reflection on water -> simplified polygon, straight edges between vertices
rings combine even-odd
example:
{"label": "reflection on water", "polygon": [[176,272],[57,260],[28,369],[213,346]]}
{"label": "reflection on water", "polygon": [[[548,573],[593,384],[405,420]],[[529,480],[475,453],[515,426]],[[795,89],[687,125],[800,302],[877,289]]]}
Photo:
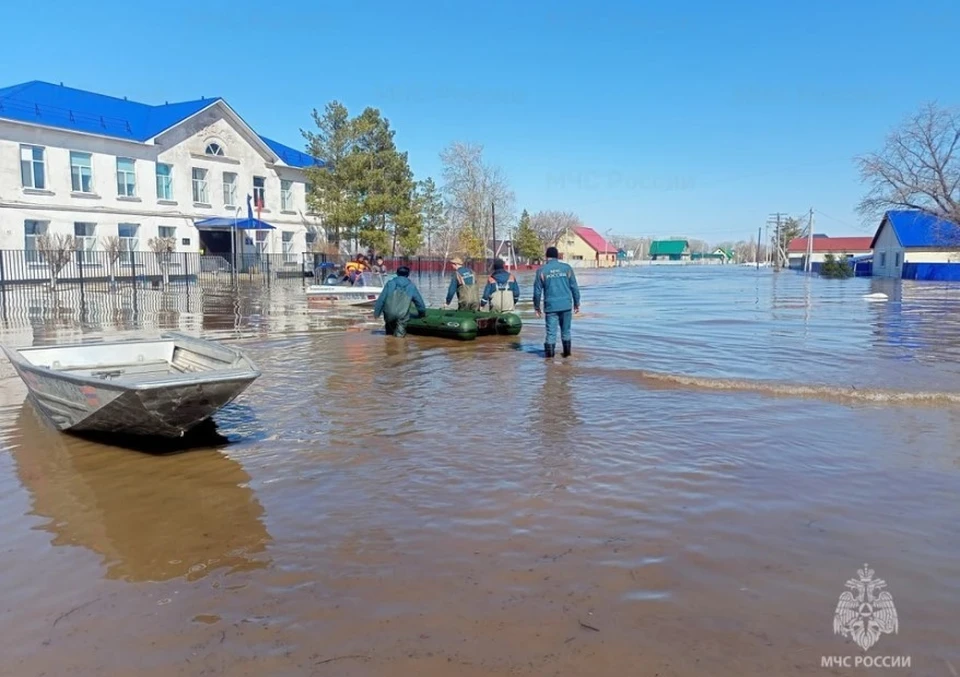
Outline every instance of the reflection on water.
{"label": "reflection on water", "polygon": [[[880,639],[880,654],[913,656],[913,674],[950,674],[948,664],[960,667],[955,620],[960,591],[956,497],[960,494],[960,296],[948,285],[859,279],[835,281],[727,265],[580,272],[584,312],[574,319],[574,357],[542,358],[543,324],[529,308],[530,274],[520,273],[522,335],[460,342],[427,337],[388,338],[366,309],[309,309],[300,284],[213,290],[171,306],[150,292],[137,296],[138,313],[120,298],[121,316],[97,311],[85,325],[63,314],[12,314],[1,338],[17,345],[180,328],[243,347],[264,373],[241,398],[215,417],[228,446],[157,457],[53,433],[23,407],[24,388],[7,363],[0,367],[0,512],[5,560],[0,592],[8,608],[0,647],[14,674],[153,675],[300,675],[305,674],[457,676],[654,674],[729,677],[820,674],[820,655],[858,655],[860,650],[832,632],[832,615],[844,584],[865,561],[887,581],[901,615],[901,632]],[[416,279],[430,305],[443,300],[444,278]],[[889,302],[867,303],[863,294],[887,292]]]}
{"label": "reflection on water", "polygon": [[52,534],[53,546],[83,546],[103,556],[106,578],[132,581],[163,581],[181,576],[193,581],[221,567],[233,571],[267,567],[269,560],[262,557],[270,538],[262,522],[263,509],[248,486],[250,478],[239,463],[214,450],[164,457],[150,456],[59,433],[48,426],[29,401],[23,405],[15,421],[15,432],[7,439],[20,481],[31,494],[32,513],[46,520],[40,528]]}

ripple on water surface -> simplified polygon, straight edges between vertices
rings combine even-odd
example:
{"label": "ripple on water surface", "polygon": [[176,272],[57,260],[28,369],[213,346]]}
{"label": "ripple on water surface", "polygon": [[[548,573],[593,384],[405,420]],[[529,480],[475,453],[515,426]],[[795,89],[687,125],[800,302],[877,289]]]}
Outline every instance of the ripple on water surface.
{"label": "ripple on water surface", "polygon": [[[856,279],[835,283],[786,273],[703,267],[580,272],[584,312],[574,323],[575,358],[547,364],[538,354],[543,330],[525,302],[523,334],[462,344],[414,336],[402,341],[384,337],[365,310],[317,311],[306,308],[301,287],[277,285],[264,295],[221,293],[153,303],[166,309],[120,327],[127,334],[184,326],[243,347],[264,371],[260,380],[216,417],[224,445],[170,456],[149,456],[55,433],[37,419],[9,365],[2,367],[0,519],[7,556],[0,588],[8,607],[3,652],[22,674],[170,673],[299,674],[336,667],[346,674],[622,674],[624,664],[646,673],[731,675],[808,674],[819,669],[819,657],[851,651],[832,631],[832,613],[844,584],[866,560],[888,583],[902,613],[903,632],[881,638],[884,654],[911,655],[923,674],[960,662],[951,623],[960,593],[953,566],[960,544],[955,528],[958,463],[956,304],[949,287]],[[91,310],[85,325],[7,324],[6,339],[18,344],[115,334],[109,313]],[[427,300],[442,301],[446,280],[422,278]],[[875,290],[890,294],[888,304],[867,304],[860,296]],[[529,295],[531,276],[521,272],[522,292]]]}

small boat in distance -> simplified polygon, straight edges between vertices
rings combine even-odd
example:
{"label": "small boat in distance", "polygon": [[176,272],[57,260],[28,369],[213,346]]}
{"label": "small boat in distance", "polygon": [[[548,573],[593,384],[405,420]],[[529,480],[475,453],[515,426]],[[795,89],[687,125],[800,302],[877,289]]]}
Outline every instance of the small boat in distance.
{"label": "small boat in distance", "polygon": [[16,349],[2,346],[4,352],[27,387],[30,396],[41,412],[62,432],[108,432],[129,435],[181,437],[239,396],[260,374],[254,363],[238,350],[210,341],[170,332],[157,339],[59,345]]}
{"label": "small boat in distance", "polygon": [[385,284],[394,275],[384,275],[379,273],[363,272],[358,280],[358,284],[354,285],[338,283],[335,277],[330,277],[321,284],[311,285],[306,291],[308,303],[356,306],[373,306],[382,291]]}

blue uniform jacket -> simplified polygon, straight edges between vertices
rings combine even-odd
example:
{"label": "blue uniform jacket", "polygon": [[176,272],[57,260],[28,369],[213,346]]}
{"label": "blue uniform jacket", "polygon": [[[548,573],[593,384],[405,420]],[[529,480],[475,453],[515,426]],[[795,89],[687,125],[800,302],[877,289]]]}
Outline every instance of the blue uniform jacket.
{"label": "blue uniform jacket", "polygon": [[[482,303],[487,304],[490,300],[497,287],[497,283],[502,284],[506,283],[512,276],[510,272],[505,270],[501,270],[494,273],[491,277],[495,282],[488,280],[482,296]],[[520,294],[519,285],[514,277],[510,282],[509,288],[513,293],[514,303],[518,303]]]}
{"label": "blue uniform jacket", "polygon": [[382,314],[384,302],[395,288],[400,288],[410,295],[413,303],[417,309],[419,313],[418,317],[424,317],[426,310],[426,306],[419,291],[409,278],[398,276],[389,280],[385,285],[374,306],[374,317],[379,318]]}
{"label": "blue uniform jacket", "polygon": [[548,259],[547,263],[536,272],[533,295],[534,310],[540,310],[542,297],[544,302],[543,309],[546,313],[567,311],[580,307],[580,293],[574,271],[571,266],[556,259]]}
{"label": "blue uniform jacket", "polygon": [[464,266],[460,266],[452,276],[448,290],[446,300],[446,304],[450,304],[455,295],[456,296],[459,285],[458,274],[464,279],[464,284],[468,285],[475,284],[476,282],[475,276],[472,270]]}

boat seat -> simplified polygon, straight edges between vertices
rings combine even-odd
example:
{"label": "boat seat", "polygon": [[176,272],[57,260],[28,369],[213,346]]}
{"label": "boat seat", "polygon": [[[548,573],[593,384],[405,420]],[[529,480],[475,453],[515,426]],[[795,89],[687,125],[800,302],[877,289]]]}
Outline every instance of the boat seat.
{"label": "boat seat", "polygon": [[140,375],[170,372],[170,364],[165,360],[157,360],[109,365],[88,365],[62,368],[54,367],[54,371],[71,373],[81,376],[87,376],[104,380],[110,380],[136,374]]}

